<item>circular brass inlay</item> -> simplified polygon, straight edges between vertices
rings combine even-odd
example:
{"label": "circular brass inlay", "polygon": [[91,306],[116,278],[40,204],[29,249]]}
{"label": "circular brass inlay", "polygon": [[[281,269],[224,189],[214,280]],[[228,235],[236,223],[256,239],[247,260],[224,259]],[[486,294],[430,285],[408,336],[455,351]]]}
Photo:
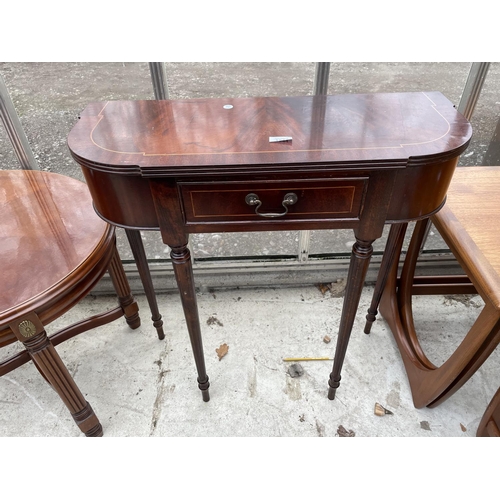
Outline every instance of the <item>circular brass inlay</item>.
{"label": "circular brass inlay", "polygon": [[22,321],[19,325],[19,330],[22,335],[27,338],[31,337],[36,334],[36,329],[34,324],[30,321],[28,320],[24,320],[26,321]]}

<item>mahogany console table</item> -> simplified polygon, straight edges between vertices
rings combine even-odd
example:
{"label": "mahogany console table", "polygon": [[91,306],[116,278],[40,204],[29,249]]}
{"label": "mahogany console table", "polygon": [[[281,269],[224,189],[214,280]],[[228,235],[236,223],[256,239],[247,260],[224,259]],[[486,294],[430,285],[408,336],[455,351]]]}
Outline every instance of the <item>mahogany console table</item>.
{"label": "mahogany console table", "polygon": [[161,230],[163,242],[169,246],[198,373],[198,382],[204,401],[209,401],[209,380],[206,372],[188,240],[188,233],[236,231],[302,230],[352,228],[355,236],[333,367],[329,380],[328,398],[333,400],[341,378],[341,371],[372,250],[372,243],[382,235],[384,224],[422,219],[439,210],[442,205],[459,156],[466,149],[471,137],[471,125],[440,92],[380,94],[145,101],[114,101],[88,104],[67,141],[74,159],[81,165],[98,213],[103,219],[130,232],[141,230]]}

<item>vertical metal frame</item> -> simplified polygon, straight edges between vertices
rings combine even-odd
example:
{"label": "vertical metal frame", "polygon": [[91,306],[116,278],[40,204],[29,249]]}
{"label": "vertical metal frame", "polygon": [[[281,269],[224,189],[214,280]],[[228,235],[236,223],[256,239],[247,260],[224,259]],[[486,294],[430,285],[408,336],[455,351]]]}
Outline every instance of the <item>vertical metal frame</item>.
{"label": "vertical metal frame", "polygon": [[164,62],[149,62],[149,67],[151,74],[152,81],[155,98],[157,100],[165,100],[169,99],[169,95],[166,75],[165,64]]}
{"label": "vertical metal frame", "polygon": [[[328,92],[328,88],[330,69],[330,62],[317,62],[315,68],[315,75],[313,87],[313,91],[314,95],[326,95]],[[303,230],[299,232],[298,255],[298,261],[305,264],[309,258],[311,230]]]}
{"label": "vertical metal frame", "polygon": [[328,91],[328,87],[330,70],[330,62],[317,62],[315,68],[314,91],[314,95],[326,95]]}
{"label": "vertical metal frame", "polygon": [[22,169],[29,170],[39,170],[39,166],[37,161],[34,156],[14,106],[7,88],[1,75],[0,76],[0,117],[20,163]]}
{"label": "vertical metal frame", "polygon": [[491,63],[487,62],[473,63],[472,63],[472,64],[457,110],[461,113],[469,120],[472,116],[479,97],[488,71]]}

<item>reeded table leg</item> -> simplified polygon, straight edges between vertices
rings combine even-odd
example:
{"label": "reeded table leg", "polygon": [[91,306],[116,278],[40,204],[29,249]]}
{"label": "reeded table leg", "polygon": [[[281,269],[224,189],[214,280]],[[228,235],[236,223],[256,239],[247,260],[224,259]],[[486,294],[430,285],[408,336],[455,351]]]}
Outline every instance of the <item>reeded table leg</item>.
{"label": "reeded table leg", "polygon": [[127,324],[133,329],[135,329],[139,327],[141,323],[138,311],[139,311],[138,305],[131,292],[130,287],[123,268],[120,257],[115,246],[114,253],[109,265],[108,270],[118,297],[119,303],[124,312]]}
{"label": "reeded table leg", "polygon": [[145,292],[152,315],[151,317],[154,326],[157,330],[158,337],[161,341],[165,336],[163,329],[163,323],[161,314],[160,314],[149,268],[140,232],[139,230],[125,229],[126,234],[136,263],[137,267]]}
{"label": "reeded table leg", "polygon": [[173,267],[179,290],[186,320],[191,343],[198,374],[198,384],[199,388],[202,392],[202,397],[205,402],[209,402],[209,379],[206,372],[200,325],[194,282],[190,253],[186,243],[185,245],[171,248],[171,255]]}
{"label": "reeded table leg", "polygon": [[74,381],[61,359],[47,337],[46,332],[44,331],[30,339],[23,342],[37,368],[44,377],[59,395],[70,412],[79,428],[88,437],[101,437],[103,434],[103,429],[99,421],[90,405],[86,400]]}
{"label": "reeded table leg", "polygon": [[198,383],[204,401],[209,401],[209,379],[206,372],[201,333],[190,252],[188,248],[188,236],[184,231],[183,211],[179,201],[177,186],[173,181],[151,181],[150,186],[153,196],[160,226],[163,242],[171,248],[171,256],[173,268],[180,294],[185,317],[198,375]]}
{"label": "reeded table leg", "polygon": [[103,435],[102,427],[90,405],[85,399],[51,342],[48,338],[44,327],[38,316],[34,311],[22,317],[16,319],[9,323],[10,328],[17,338],[25,347],[39,372],[58,394],[72,415],[80,430],[90,437],[99,437]]}
{"label": "reeded table leg", "polygon": [[332,373],[330,373],[328,399],[333,400],[341,379],[341,371],[350,337],[359,302],[371,256],[373,252],[372,241],[362,241],[357,238],[353,246],[349,270],[347,280],[347,285],[344,300]]}

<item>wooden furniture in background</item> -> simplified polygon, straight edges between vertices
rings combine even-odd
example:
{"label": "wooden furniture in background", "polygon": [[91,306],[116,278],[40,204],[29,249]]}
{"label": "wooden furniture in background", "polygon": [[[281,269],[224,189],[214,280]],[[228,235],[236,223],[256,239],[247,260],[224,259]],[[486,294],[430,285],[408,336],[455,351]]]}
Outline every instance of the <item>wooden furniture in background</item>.
{"label": "wooden furniture in background", "polygon": [[[472,376],[498,345],[500,338],[500,233],[497,229],[500,218],[500,207],[498,200],[500,189],[500,167],[461,167],[456,169],[444,207],[430,218],[417,222],[399,280],[397,276],[398,257],[393,260],[380,305],[380,311],[392,330],[402,356],[412,391],[413,401],[416,407],[435,407],[451,396]],[[440,367],[436,366],[429,360],[419,342],[413,319],[412,306],[412,294],[454,294],[460,293],[479,293],[485,305],[474,324],[452,355]],[[414,277],[416,263],[424,236],[431,220],[464,270],[467,276],[435,277]],[[490,405],[480,427],[482,433],[490,418],[496,418],[498,424],[500,397],[497,393]],[[399,257],[405,228],[394,227],[396,245],[395,256]]]}
{"label": "wooden furniture in background", "polygon": [[[82,182],[57,174],[30,170],[0,171],[0,254],[2,265],[0,269],[0,348],[18,341],[26,348],[0,363],[0,377],[31,360],[41,374],[63,400],[81,431],[88,436],[102,436],[102,426],[55,349],[56,345],[80,333],[115,320],[124,315],[129,326],[135,330],[140,324],[137,304],[131,293],[115,244],[114,228],[100,219],[95,213],[87,186]],[[119,307],[105,313],[94,316],[64,329],[48,337],[45,327],[77,304],[93,287],[108,269],[119,300]]]}
{"label": "wooden furniture in background", "polygon": [[169,247],[198,372],[198,384],[205,401],[209,400],[209,380],[206,372],[188,239],[188,233],[353,228],[355,237],[333,368],[329,381],[328,398],[333,399],[340,384],[341,370],[372,251],[372,243],[382,235],[384,224],[424,218],[440,209],[459,156],[471,139],[471,125],[440,92],[410,93],[319,96],[140,101],[115,101],[89,104],[67,138],[70,151],[82,168],[98,212],[104,220],[130,230],[160,230],[163,240]]}
{"label": "wooden furniture in background", "polygon": [[476,433],[477,437],[500,437],[500,387],[493,397],[488,406],[481,420]]}

